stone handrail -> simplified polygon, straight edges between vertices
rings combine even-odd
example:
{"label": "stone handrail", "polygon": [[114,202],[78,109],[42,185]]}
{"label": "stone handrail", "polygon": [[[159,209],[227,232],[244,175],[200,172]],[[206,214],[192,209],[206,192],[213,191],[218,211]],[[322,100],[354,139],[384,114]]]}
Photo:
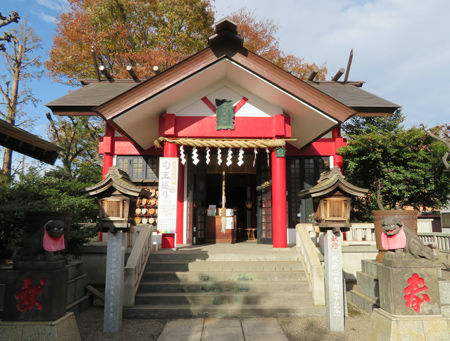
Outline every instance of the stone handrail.
{"label": "stone handrail", "polygon": [[432,243],[436,245],[439,251],[449,253],[450,251],[450,234],[446,233],[437,233],[434,232],[430,233],[419,233],[418,236],[424,243]]}
{"label": "stone handrail", "polygon": [[370,242],[375,242],[375,238],[374,225],[373,223],[352,223],[350,230],[346,233],[346,240],[349,242],[363,241]]}
{"label": "stone handrail", "polygon": [[134,244],[126,265],[124,269],[124,306],[134,306],[136,292],[140,283],[147,261],[151,251],[152,243],[152,234],[157,230],[150,227],[142,227]]}
{"label": "stone handrail", "polygon": [[319,251],[312,241],[308,229],[314,231],[313,224],[301,223],[296,225],[296,243],[297,249],[302,259],[305,269],[312,291],[312,299],[314,305],[325,305],[324,276],[324,271],[319,258]]}

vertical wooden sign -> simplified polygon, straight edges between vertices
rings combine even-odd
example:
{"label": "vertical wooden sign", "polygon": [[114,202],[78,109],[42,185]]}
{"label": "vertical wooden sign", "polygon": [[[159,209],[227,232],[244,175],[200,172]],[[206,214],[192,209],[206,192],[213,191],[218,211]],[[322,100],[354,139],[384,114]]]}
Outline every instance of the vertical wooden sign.
{"label": "vertical wooden sign", "polygon": [[159,183],[158,187],[159,191],[158,206],[158,219],[157,228],[162,233],[176,233],[177,211],[177,200],[178,178],[178,158],[164,157],[160,157],[159,162]]}

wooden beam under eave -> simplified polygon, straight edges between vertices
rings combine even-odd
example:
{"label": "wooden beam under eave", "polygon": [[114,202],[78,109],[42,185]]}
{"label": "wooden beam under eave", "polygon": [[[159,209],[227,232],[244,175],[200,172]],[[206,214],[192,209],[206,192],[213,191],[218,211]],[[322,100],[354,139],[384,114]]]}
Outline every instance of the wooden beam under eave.
{"label": "wooden beam under eave", "polygon": [[393,114],[393,112],[371,112],[373,113],[367,112],[358,112],[354,115],[360,117],[377,117],[388,116],[392,116]]}
{"label": "wooden beam under eave", "polygon": [[97,116],[99,115],[95,112],[88,111],[84,112],[74,111],[53,111],[51,112],[55,115],[62,116]]}

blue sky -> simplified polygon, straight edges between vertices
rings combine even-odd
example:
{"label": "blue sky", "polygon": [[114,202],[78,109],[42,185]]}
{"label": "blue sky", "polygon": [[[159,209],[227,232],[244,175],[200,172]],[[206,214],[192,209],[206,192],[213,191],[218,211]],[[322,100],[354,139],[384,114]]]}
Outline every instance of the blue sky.
{"label": "blue sky", "polygon": [[[364,89],[401,105],[406,116],[406,125],[411,126],[423,123],[428,126],[450,122],[450,109],[448,105],[450,73],[450,22],[447,17],[450,12],[450,1],[442,0],[375,0],[371,1],[351,0],[279,0],[274,7],[274,0],[215,0],[216,19],[221,18],[245,5],[249,9],[260,19],[272,19],[279,27],[280,45],[284,51],[303,57],[309,62],[326,63],[331,77],[340,67],[346,67],[349,51],[354,48],[354,57],[349,79],[366,81]],[[4,16],[15,9],[23,18],[27,18],[42,41],[41,53],[43,62],[47,57],[55,30],[58,14],[68,8],[66,0],[1,0],[0,10]],[[45,113],[49,111],[44,104],[65,94],[74,88],[53,82],[45,76],[38,81],[33,81],[29,84],[33,90],[35,96],[41,99],[41,103],[35,108],[31,106],[24,109],[38,119],[30,131],[46,138],[46,124]],[[0,30],[7,30],[10,26]]]}

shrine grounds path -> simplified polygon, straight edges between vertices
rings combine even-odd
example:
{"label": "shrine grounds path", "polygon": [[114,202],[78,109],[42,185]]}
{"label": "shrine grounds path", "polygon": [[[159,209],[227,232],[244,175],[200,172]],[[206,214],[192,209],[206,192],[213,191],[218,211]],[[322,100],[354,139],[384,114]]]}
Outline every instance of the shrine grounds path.
{"label": "shrine grounds path", "polygon": [[[365,340],[370,323],[370,315],[354,308],[349,304],[348,309],[349,315],[346,319],[345,332],[329,332],[326,326],[326,321],[325,316],[321,317],[281,317],[276,319],[285,335],[289,341],[351,341]],[[121,333],[115,335],[103,333],[103,308],[99,307],[92,307],[76,316],[82,341],[94,341],[109,340],[113,341],[152,340],[157,340],[169,320],[143,319],[124,319]],[[240,341],[234,336],[230,335],[230,338],[221,338],[220,340]],[[189,334],[185,338],[172,341],[182,341],[189,340]],[[269,337],[266,341],[276,341]],[[265,341],[265,339],[260,338],[259,341]],[[205,339],[201,341],[211,341]]]}

